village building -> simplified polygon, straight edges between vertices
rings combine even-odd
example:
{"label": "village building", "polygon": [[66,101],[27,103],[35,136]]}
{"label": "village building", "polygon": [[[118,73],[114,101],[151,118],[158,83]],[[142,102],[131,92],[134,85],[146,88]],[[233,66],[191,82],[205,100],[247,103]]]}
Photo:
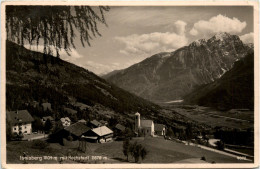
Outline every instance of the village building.
{"label": "village building", "polygon": [[38,108],[39,106],[39,102],[35,101],[33,101],[29,103],[29,105],[35,108]]}
{"label": "village building", "polygon": [[117,124],[114,129],[117,133],[123,133],[125,130],[126,129],[125,126],[121,125],[122,124]]}
{"label": "village building", "polygon": [[76,122],[78,123],[75,123],[69,126],[64,128],[64,130],[63,137],[66,138],[69,136],[72,136],[73,140],[77,140],[80,139],[83,134],[88,132],[91,129],[82,123],[80,122]]}
{"label": "village building", "polygon": [[31,134],[32,132],[32,123],[34,120],[33,118],[27,110],[19,110],[15,111],[7,111],[7,120],[10,122],[11,126],[11,130],[13,134],[21,134],[19,133],[26,134]]}
{"label": "village building", "polygon": [[96,128],[102,126],[102,124],[96,120],[93,120],[89,122],[89,127],[94,128]]}
{"label": "village building", "polygon": [[154,124],[154,127],[155,135],[161,136],[165,136],[166,132],[166,128],[165,125],[161,124]]}
{"label": "village building", "polygon": [[82,137],[83,138],[88,141],[93,142],[99,143],[103,143],[107,142],[112,141],[113,135],[113,131],[109,129],[109,128],[105,126],[103,126],[96,128],[92,129],[85,133]]}
{"label": "village building", "polygon": [[66,127],[71,125],[71,120],[67,117],[63,118],[60,119],[60,120],[62,124],[63,127]]}
{"label": "village building", "polygon": [[64,107],[64,112],[69,113],[67,114],[72,115],[77,114],[77,111],[70,108]]}
{"label": "village building", "polygon": [[46,124],[44,123],[48,120],[50,120],[50,122],[54,123],[54,121],[53,117],[49,116],[44,116],[46,117],[42,117],[42,119],[41,119],[43,124]]}
{"label": "village building", "polygon": [[72,105],[82,111],[87,109],[89,106],[83,103],[77,102]]}
{"label": "village building", "polygon": [[108,122],[104,120],[100,120],[101,125],[105,126],[108,125]]}
{"label": "village building", "polygon": [[142,134],[140,135],[149,136],[154,136],[154,124],[152,120],[141,120],[140,117],[140,113],[136,112],[138,113],[135,113],[135,131],[138,135]]}
{"label": "village building", "polygon": [[87,123],[87,121],[83,119],[79,119],[81,120],[78,120],[78,122],[83,123],[85,126]]}
{"label": "village building", "polygon": [[124,138],[124,134],[126,127],[120,124],[117,124],[113,129],[114,133],[114,136],[118,137],[117,138],[117,140],[123,140]]}
{"label": "village building", "polygon": [[48,111],[46,110],[52,111],[51,104],[52,103],[44,102],[46,103],[42,103],[41,106],[43,110],[44,111]]}

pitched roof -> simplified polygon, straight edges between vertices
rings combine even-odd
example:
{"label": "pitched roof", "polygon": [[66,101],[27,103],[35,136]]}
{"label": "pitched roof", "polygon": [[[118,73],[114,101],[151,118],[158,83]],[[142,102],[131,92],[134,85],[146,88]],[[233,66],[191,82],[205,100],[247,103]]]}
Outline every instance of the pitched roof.
{"label": "pitched roof", "polygon": [[165,127],[165,125],[163,124],[154,124],[154,130],[157,131],[162,131]]}
{"label": "pitched roof", "polygon": [[101,126],[102,124],[96,120],[92,120],[91,122],[90,120],[90,123],[96,126]]}
{"label": "pitched roof", "polygon": [[125,131],[125,126],[121,125],[122,124],[118,124],[114,127],[117,129],[121,131]]}
{"label": "pitched roof", "polygon": [[103,124],[103,125],[109,123],[107,121],[101,120],[100,119],[100,123]]}
{"label": "pitched roof", "polygon": [[114,132],[108,128],[109,127],[103,126],[101,127],[100,127],[92,129],[92,131],[98,135],[98,136],[102,136],[106,135],[111,134]]}
{"label": "pitched roof", "polygon": [[70,114],[76,114],[77,112],[77,111],[70,108],[65,107],[64,110],[66,112]]}
{"label": "pitched roof", "polygon": [[46,117],[41,118],[45,121],[49,119],[51,121],[55,120],[52,118],[54,117],[48,116],[44,116]]}
{"label": "pitched roof", "polygon": [[86,123],[86,120],[82,119],[81,120],[77,120],[79,121],[77,122]]}
{"label": "pitched roof", "polygon": [[153,121],[151,120],[141,120],[141,127],[151,127],[153,123]]}
{"label": "pitched roof", "polygon": [[27,110],[18,110],[16,111],[7,111],[7,119],[13,124],[28,123],[32,122],[33,121],[35,120],[33,118]]}
{"label": "pitched roof", "polygon": [[78,137],[85,133],[89,130],[91,129],[82,123],[80,122],[76,122],[78,123],[75,123],[63,129],[65,130],[76,136],[78,136]]}
{"label": "pitched roof", "polygon": [[74,104],[73,103],[74,106],[80,108],[78,109],[83,110],[89,107],[89,106],[83,103],[77,102]]}
{"label": "pitched roof", "polygon": [[41,106],[42,106],[44,111],[48,110],[46,109],[53,110],[51,108],[51,104],[47,102],[46,103],[42,103]]}

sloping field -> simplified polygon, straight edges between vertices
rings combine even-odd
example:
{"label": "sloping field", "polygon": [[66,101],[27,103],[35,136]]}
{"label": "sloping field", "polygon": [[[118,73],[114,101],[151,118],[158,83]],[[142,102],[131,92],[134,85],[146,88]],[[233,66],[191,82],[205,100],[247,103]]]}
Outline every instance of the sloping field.
{"label": "sloping field", "polygon": [[[19,159],[21,155],[22,157],[24,151],[26,151],[28,155],[41,156],[47,155],[52,156],[67,156],[70,154],[74,156],[90,156],[90,160],[85,161],[81,161],[81,163],[127,163],[126,158],[123,154],[122,149],[123,141],[115,141],[108,143],[101,144],[91,143],[87,143],[87,151],[84,153],[77,150],[77,143],[74,144],[74,146],[62,146],[56,143],[51,143],[47,148],[43,149],[33,149],[31,146],[32,142],[12,142],[7,144],[7,163],[24,163]],[[206,163],[204,162],[211,163],[244,163],[249,161],[238,160],[235,158],[213,152],[196,147],[174,142],[169,140],[165,140],[159,137],[155,138],[148,137],[146,138],[134,138],[130,141],[132,142],[136,141],[146,147],[148,151],[147,157],[140,163]],[[59,161],[52,160],[48,161],[44,160],[42,161],[29,161],[29,163],[58,163]],[[91,156],[96,156],[105,157],[107,160],[91,160]],[[76,161],[66,160],[62,163],[74,163]],[[131,157],[129,157],[129,162],[133,164],[134,159]],[[202,161],[201,157],[205,157],[206,161]]]}

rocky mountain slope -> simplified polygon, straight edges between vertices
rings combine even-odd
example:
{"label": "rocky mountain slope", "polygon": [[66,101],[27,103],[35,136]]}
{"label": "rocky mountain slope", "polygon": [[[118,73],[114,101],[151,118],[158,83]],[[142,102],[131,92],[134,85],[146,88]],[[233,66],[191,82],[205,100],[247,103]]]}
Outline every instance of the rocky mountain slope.
{"label": "rocky mountain slope", "polygon": [[156,112],[159,108],[157,105],[138,97],[111,84],[85,69],[52,56],[28,50],[11,42],[7,41],[6,48],[6,106],[8,110],[15,110],[21,108],[23,103],[30,102],[34,100],[39,101],[45,100],[52,103],[52,107],[65,105],[72,98],[78,101],[86,104],[90,106],[101,105],[118,113],[128,113],[133,111],[150,112]]}
{"label": "rocky mountain slope", "polygon": [[185,97],[185,102],[189,104],[195,104],[214,107],[221,109],[238,108],[245,108],[254,109],[254,53],[252,52],[240,60],[234,63],[234,66],[219,79],[209,84],[201,86]]}
{"label": "rocky mountain slope", "polygon": [[231,35],[227,33],[219,33],[207,40],[203,39],[198,40],[173,52],[165,53],[160,53],[152,56],[137,64],[109,76],[107,80],[126,90],[144,98],[154,101],[169,101],[179,99],[181,99],[199,85],[210,83],[221,77],[226,72],[231,69],[234,62],[244,57],[251,48],[249,45],[244,45],[237,35]]}

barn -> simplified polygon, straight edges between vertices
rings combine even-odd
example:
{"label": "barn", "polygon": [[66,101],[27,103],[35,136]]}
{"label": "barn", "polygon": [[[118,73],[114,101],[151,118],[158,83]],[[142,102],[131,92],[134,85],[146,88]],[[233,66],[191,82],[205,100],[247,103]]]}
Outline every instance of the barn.
{"label": "barn", "polygon": [[84,138],[86,141],[99,143],[103,143],[107,142],[112,141],[113,133],[113,131],[109,129],[109,128],[105,126],[100,126],[102,127],[98,127],[90,130],[83,135],[82,138]]}

